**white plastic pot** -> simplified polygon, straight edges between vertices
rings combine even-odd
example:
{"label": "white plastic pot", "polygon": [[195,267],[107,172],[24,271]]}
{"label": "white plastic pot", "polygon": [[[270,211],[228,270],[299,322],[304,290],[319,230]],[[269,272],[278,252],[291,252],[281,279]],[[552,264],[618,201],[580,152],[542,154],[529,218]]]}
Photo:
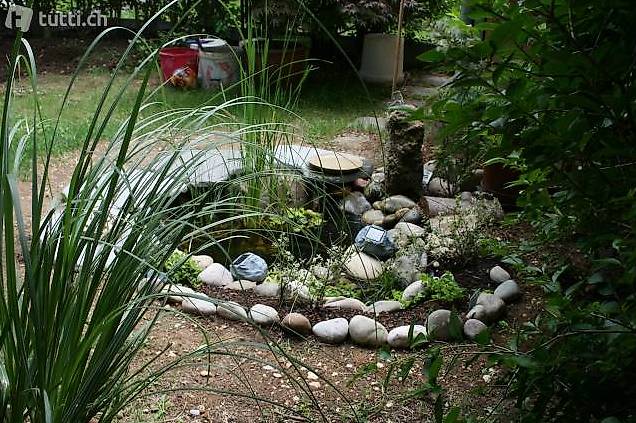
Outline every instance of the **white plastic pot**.
{"label": "white plastic pot", "polygon": [[[395,59],[396,59],[396,35],[377,33],[365,35],[363,47],[362,58],[360,72],[362,79],[368,82],[381,83],[391,83],[393,79]],[[398,64],[397,82],[401,82],[404,78],[403,69],[404,43],[404,39],[401,37]]]}
{"label": "white plastic pot", "polygon": [[225,86],[237,81],[239,72],[239,65],[235,54],[230,46],[223,40],[218,39],[211,40],[201,44],[199,50],[199,63],[198,76],[201,86],[205,89],[217,89],[222,84]]}

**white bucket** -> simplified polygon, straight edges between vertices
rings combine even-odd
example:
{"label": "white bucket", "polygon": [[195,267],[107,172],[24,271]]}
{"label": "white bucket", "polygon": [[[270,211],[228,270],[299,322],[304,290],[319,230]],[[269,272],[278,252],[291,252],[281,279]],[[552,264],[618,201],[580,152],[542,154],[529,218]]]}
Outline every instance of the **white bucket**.
{"label": "white bucket", "polygon": [[226,43],[224,47],[213,49],[216,51],[203,51],[206,46],[204,43],[199,53],[198,77],[201,86],[205,89],[218,89],[222,83],[223,87],[238,81],[239,69],[237,58],[231,48]]}
{"label": "white bucket", "polygon": [[[360,72],[362,79],[369,82],[382,83],[388,83],[392,82],[396,56],[396,35],[376,33],[365,35],[363,49]],[[399,83],[404,79],[403,69],[403,60],[404,38],[400,39],[400,52],[398,60],[398,72],[397,77]]]}

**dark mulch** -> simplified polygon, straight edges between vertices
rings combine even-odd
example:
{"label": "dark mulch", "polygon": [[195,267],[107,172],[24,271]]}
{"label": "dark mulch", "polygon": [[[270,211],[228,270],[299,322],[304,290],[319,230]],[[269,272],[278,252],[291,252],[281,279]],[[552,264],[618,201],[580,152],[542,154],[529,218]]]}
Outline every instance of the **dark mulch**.
{"label": "dark mulch", "polygon": [[[237,302],[248,309],[255,304],[264,304],[276,308],[282,317],[291,312],[303,313],[313,325],[320,321],[341,317],[348,319],[360,313],[359,311],[324,308],[298,302],[294,304],[281,303],[278,298],[264,297],[258,295],[251,291],[236,291],[215,287],[205,287],[204,292],[212,298]],[[408,309],[394,312],[380,314],[376,320],[389,329],[399,326],[413,323],[418,324],[424,324],[429,313],[439,308],[455,309],[463,318],[468,310],[470,300],[466,299],[452,303],[430,300],[413,306]],[[458,283],[470,294],[476,290],[491,289],[495,288],[489,278],[488,270],[499,262],[492,260],[483,260],[470,267],[453,272]]]}

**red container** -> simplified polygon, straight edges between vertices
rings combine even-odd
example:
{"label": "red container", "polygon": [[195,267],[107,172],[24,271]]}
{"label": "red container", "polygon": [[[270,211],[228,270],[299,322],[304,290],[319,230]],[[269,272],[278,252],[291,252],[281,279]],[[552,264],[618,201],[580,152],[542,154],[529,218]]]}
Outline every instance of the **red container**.
{"label": "red container", "polygon": [[164,48],[160,50],[159,57],[160,66],[163,76],[164,81],[169,80],[175,70],[187,66],[196,74],[198,67],[198,50],[185,47],[172,47],[168,48]]}

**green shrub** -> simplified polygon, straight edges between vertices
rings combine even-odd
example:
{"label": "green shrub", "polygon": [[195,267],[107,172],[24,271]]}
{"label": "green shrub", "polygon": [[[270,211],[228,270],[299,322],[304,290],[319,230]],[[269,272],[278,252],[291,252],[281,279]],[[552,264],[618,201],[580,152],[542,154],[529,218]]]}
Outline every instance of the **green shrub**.
{"label": "green shrub", "polygon": [[427,292],[426,297],[434,300],[438,300],[448,302],[452,302],[463,298],[465,294],[465,290],[458,285],[452,273],[446,272],[440,277],[433,276],[426,274],[422,274],[422,283],[427,287]]}
{"label": "green shrub", "polygon": [[191,258],[186,259],[187,255],[183,252],[179,250],[175,250],[165,262],[165,267],[170,283],[190,286],[194,288],[199,288],[202,283],[197,276],[202,270],[200,266]]}
{"label": "green shrub", "polygon": [[[541,240],[557,244],[563,267],[556,266],[540,274],[547,297],[546,312],[525,325],[513,344],[498,351],[498,360],[511,369],[507,392],[516,396],[520,421],[631,421],[636,412],[634,378],[636,374],[636,236],[636,192],[633,185],[636,178],[636,91],[634,83],[634,51],[635,41],[633,0],[609,0],[601,6],[594,0],[531,0],[520,2],[477,0],[470,5],[474,19],[487,36],[473,44],[426,52],[422,59],[440,63],[458,76],[451,89],[454,94],[415,114],[446,122],[439,139],[456,143],[458,151],[467,141],[481,145],[489,164],[500,164],[519,172],[519,179],[512,184],[520,189],[519,206]],[[567,257],[570,252],[582,256],[575,262]]]}

